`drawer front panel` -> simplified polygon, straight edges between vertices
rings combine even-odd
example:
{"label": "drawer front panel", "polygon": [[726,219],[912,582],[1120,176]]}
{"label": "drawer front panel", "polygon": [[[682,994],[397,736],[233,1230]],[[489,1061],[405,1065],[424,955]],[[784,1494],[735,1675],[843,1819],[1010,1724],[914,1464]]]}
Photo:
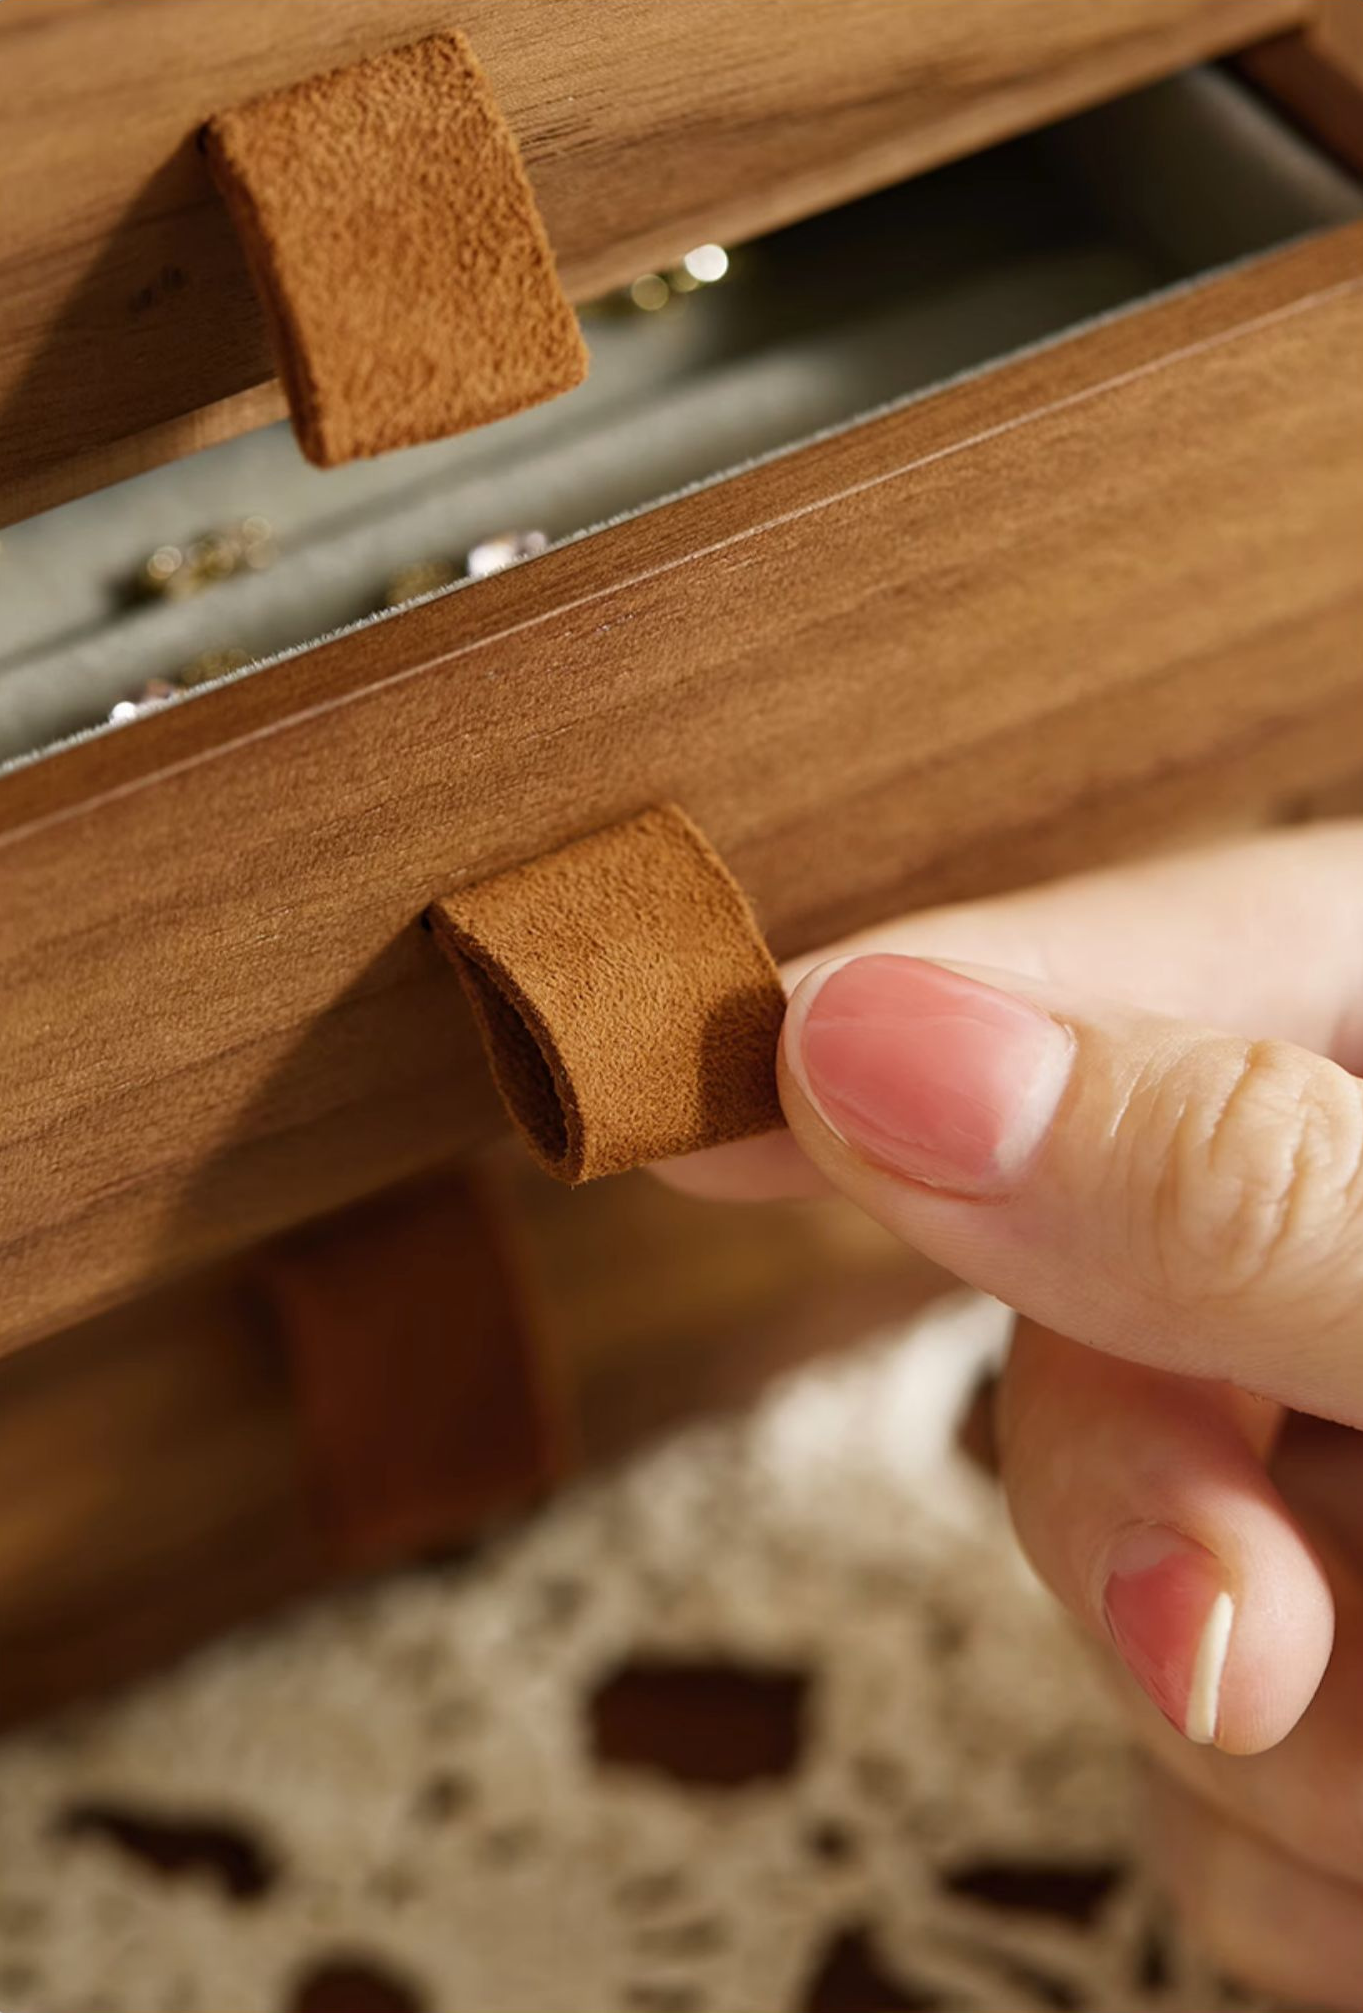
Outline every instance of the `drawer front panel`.
{"label": "drawer front panel", "polygon": [[[709,238],[748,237],[1286,27],[1312,11],[1304,0],[778,0],[462,0],[452,19],[470,36],[523,150],[572,297],[585,300]],[[0,215],[0,523],[278,415],[281,408],[258,308],[231,229],[193,140],[215,109],[452,25],[446,0],[168,0],[10,0],[0,11],[0,130],[5,136],[4,205]]]}
{"label": "drawer front panel", "polygon": [[456,989],[418,917],[433,894],[662,798],[676,798],[699,820],[750,890],[779,954],[801,950],[902,907],[978,892],[1138,847],[1162,830],[1277,803],[1358,769],[1363,736],[1363,227],[1349,227],[1195,288],[429,604],[13,774],[0,785],[0,1274],[8,1339],[41,1331],[146,1277],[205,1259],[459,1151],[487,1134],[496,1115]]}

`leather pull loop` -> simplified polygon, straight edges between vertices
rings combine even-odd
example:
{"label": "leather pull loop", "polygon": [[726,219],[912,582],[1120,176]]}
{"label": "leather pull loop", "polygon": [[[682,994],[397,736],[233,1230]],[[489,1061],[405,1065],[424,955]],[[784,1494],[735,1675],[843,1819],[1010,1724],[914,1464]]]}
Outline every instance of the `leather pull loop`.
{"label": "leather pull loop", "polygon": [[774,1058],[786,1000],[781,980],[743,894],[699,831],[678,808],[653,808],[473,887],[442,896],[429,911],[437,939],[459,968],[507,1109],[538,1163],[572,1184],[780,1126]]}
{"label": "leather pull loop", "polygon": [[324,467],[457,433],[517,412],[578,385],[586,373],[586,353],[516,144],[466,39],[457,30],[321,75],[218,114],[206,127],[204,148],[241,240],[265,309],[300,445],[308,459]]}
{"label": "leather pull loop", "polygon": [[343,1572],[374,1569],[468,1537],[498,1516],[524,1509],[572,1466],[571,1434],[554,1364],[537,1328],[507,1212],[493,1188],[472,1173],[451,1173],[416,1190],[399,1191],[300,1232],[261,1259],[258,1274],[291,1364],[306,1480],[327,1560]]}

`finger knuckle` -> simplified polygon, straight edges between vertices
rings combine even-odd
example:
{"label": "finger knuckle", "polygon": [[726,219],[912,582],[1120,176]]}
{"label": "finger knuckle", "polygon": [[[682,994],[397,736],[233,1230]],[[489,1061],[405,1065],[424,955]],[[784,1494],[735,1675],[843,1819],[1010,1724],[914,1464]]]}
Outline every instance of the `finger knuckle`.
{"label": "finger knuckle", "polygon": [[1139,1233],[1149,1245],[1160,1286],[1175,1301],[1197,1307],[1271,1287],[1289,1300],[1312,1281],[1346,1241],[1340,1233],[1363,1224],[1363,1101],[1358,1083],[1344,1072],[1281,1041],[1205,1043],[1160,1075],[1151,1092],[1157,1160]]}

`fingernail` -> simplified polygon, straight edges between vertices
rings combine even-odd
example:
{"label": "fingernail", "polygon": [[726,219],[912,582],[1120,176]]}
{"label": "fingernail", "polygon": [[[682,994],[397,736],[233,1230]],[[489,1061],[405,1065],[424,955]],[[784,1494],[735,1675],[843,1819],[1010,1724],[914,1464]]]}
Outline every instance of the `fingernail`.
{"label": "fingernail", "polygon": [[1104,1594],[1104,1614],[1113,1641],[1135,1677],[1164,1714],[1191,1742],[1211,1744],[1217,1733],[1221,1687],[1236,1609],[1220,1563],[1209,1550],[1171,1530],[1148,1526],[1128,1536],[1113,1555]]}
{"label": "fingernail", "polygon": [[792,1004],[786,1056],[812,1103],[835,1132],[862,1155],[914,1180],[969,1193],[998,1194],[1016,1181],[1046,1134],[1069,1075],[1075,1045],[1067,1028],[1029,1001],[919,959],[881,954],[850,959],[806,980]]}

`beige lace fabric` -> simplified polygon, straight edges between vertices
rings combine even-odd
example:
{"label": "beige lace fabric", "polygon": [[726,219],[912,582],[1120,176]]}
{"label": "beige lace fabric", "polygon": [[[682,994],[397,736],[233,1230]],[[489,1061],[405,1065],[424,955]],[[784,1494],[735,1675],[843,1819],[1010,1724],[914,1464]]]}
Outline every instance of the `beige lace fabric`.
{"label": "beige lace fabric", "polygon": [[[695,1429],[615,1475],[581,1487],[468,1563],[444,1563],[357,1591],[217,1647],[130,1697],[0,1747],[0,2005],[6,2013],[823,2013],[889,2013],[905,2008],[1189,2013],[1259,2003],[1223,1988],[1179,1942],[1133,1864],[1133,1787],[1120,1735],[1086,1656],[1019,1559],[991,1485],[956,1448],[956,1427],[968,1394],[1003,1342],[1002,1311],[972,1299],[937,1310],[913,1330],[787,1382],[747,1419]],[[694,1721],[746,1725],[725,1764],[665,1751],[691,1698]],[[674,1731],[658,1742],[658,1698]]]}

